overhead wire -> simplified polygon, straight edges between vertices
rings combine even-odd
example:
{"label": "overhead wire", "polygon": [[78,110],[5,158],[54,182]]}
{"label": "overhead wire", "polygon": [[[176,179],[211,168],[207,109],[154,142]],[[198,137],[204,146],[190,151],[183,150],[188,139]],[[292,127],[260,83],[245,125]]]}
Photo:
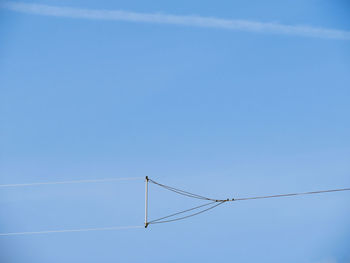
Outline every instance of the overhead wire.
{"label": "overhead wire", "polygon": [[[70,184],[93,183],[113,182],[118,181],[124,181],[139,180],[144,178],[142,177],[126,177],[122,178],[111,178],[97,179],[75,180],[65,181],[43,182],[30,183],[14,184],[0,184],[0,188],[13,187],[39,186],[46,185],[53,185]],[[93,228],[74,229],[52,230],[45,231],[25,232],[18,232],[0,233],[0,236],[7,236],[28,235],[46,234],[59,233],[82,232],[99,231],[106,231],[119,230],[128,229],[143,228],[143,226],[119,226],[115,227]]]}
{"label": "overhead wire", "polygon": [[164,188],[168,190],[179,194],[182,195],[189,197],[198,199],[207,200],[216,201],[216,199],[209,198],[207,197],[192,193],[179,189],[162,184],[159,183],[151,179],[149,179],[149,183],[150,182]]}
{"label": "overhead wire", "polygon": [[343,188],[341,189],[337,189],[325,190],[306,192],[295,193],[283,194],[274,195],[262,196],[258,196],[242,198],[235,198],[232,200],[228,200],[231,201],[239,201],[252,200],[259,199],[276,198],[294,196],[305,195],[318,194],[334,192],[349,191],[350,191],[350,188]]}
{"label": "overhead wire", "polygon": [[[38,186],[47,185],[75,184],[86,183],[101,183],[105,182],[124,181],[139,180],[144,178],[142,177],[125,177],[123,178],[111,178],[97,179],[75,180],[65,181],[43,182],[30,183],[12,184],[0,184],[0,188],[13,187]],[[89,228],[74,229],[52,230],[43,231],[19,232],[0,233],[0,236],[7,236],[28,235],[48,234],[57,233],[83,232],[98,231],[108,231],[117,230],[130,229],[143,228],[143,226],[117,226],[115,227]]]}
{"label": "overhead wire", "polygon": [[[211,201],[211,202],[201,205],[188,209],[168,215],[154,220],[149,221],[148,224],[166,223],[181,220],[198,215],[205,212],[215,208],[220,205],[226,202],[242,201],[251,200],[261,199],[276,198],[305,195],[318,194],[328,193],[333,192],[350,191],[350,188],[345,188],[325,190],[305,192],[293,193],[273,195],[259,196],[246,197],[240,198],[216,199],[211,198],[196,194],[176,188],[155,182],[154,180],[149,179],[150,182],[166,189],[175,193],[189,197],[204,200]],[[167,220],[163,220],[169,218],[198,209],[209,205],[213,205],[211,207],[207,208],[195,213],[185,216],[173,219]]]}
{"label": "overhead wire", "polygon": [[143,226],[120,226],[116,227],[112,227],[96,228],[74,229],[54,230],[45,231],[27,232],[14,232],[4,233],[0,233],[0,236],[9,236],[28,235],[48,234],[58,233],[62,233],[79,232],[101,231],[112,231],[130,229],[143,228]]}
{"label": "overhead wire", "polygon": [[90,183],[100,183],[107,182],[122,181],[139,180],[144,178],[142,177],[127,177],[123,178],[113,178],[95,179],[77,180],[63,181],[43,182],[28,183],[12,184],[0,184],[0,188],[11,187],[17,187],[34,186],[51,185],[70,184]]}
{"label": "overhead wire", "polygon": [[[180,189],[165,185],[157,182],[151,179],[147,180],[152,183],[168,190],[174,192],[178,194],[192,198],[204,200],[211,201],[211,202],[178,212],[147,222],[147,225],[150,224],[164,223],[176,221],[184,219],[201,214],[214,208],[229,200],[220,200],[211,198],[196,194]],[[168,220],[162,220],[165,219],[170,218],[175,216],[189,212],[210,205],[214,205],[210,207],[186,216],[174,219]]]}
{"label": "overhead wire", "polygon": [[215,202],[216,204],[208,208],[193,214],[186,216],[170,220],[160,221],[154,222],[151,224],[165,223],[177,221],[192,217],[208,211],[215,208],[224,203],[228,201],[224,200],[222,201]]}
{"label": "overhead wire", "polygon": [[[294,196],[329,193],[333,192],[350,191],[350,188],[344,188],[334,189],[315,191],[294,193],[271,195],[245,197],[239,198],[217,199],[211,198],[193,193],[180,189],[162,184],[150,179],[148,180],[150,182],[174,193],[191,198],[209,201],[211,202],[184,210],[149,221],[147,224],[153,224],[173,222],[189,218],[203,213],[215,208],[224,203],[228,202],[252,200],[273,198],[277,198]],[[44,182],[31,183],[13,184],[0,184],[0,188],[11,187],[37,186],[44,185],[74,184],[85,183],[92,183],[120,181],[135,180],[143,179],[143,177],[127,177],[123,178],[112,178],[98,179],[76,180],[66,181]],[[56,233],[75,232],[118,230],[136,228],[141,228],[144,226],[126,226],[124,227],[117,227],[97,228],[54,230],[46,231],[26,232],[0,233],[0,236],[27,235]],[[173,219],[163,220],[203,208],[209,206],[211,206],[197,212],[184,216]]]}
{"label": "overhead wire", "polygon": [[168,218],[181,214],[191,211],[210,205],[217,202],[213,201],[211,201],[211,202],[201,205],[188,209],[175,213],[171,214],[167,216],[162,217],[154,220],[149,221],[148,223],[151,224],[158,221]]}

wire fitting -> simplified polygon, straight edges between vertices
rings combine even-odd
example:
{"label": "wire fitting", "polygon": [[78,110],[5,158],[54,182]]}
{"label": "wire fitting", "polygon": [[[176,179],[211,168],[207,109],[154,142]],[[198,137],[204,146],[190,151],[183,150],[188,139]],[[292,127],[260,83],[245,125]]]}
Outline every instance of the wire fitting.
{"label": "wire fitting", "polygon": [[230,199],[228,198],[224,200],[219,199],[215,199],[214,202],[222,203],[230,201]]}

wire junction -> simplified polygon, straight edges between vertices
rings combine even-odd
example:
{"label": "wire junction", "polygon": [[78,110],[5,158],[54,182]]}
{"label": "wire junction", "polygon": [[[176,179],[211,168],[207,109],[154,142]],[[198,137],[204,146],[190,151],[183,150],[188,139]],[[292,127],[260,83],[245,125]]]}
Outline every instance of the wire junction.
{"label": "wire junction", "polygon": [[[287,197],[304,195],[321,194],[326,193],[346,191],[350,191],[350,188],[346,188],[326,190],[306,192],[295,193],[272,195],[261,196],[257,196],[242,198],[238,198],[216,199],[207,197],[169,186],[159,183],[153,180],[146,177],[146,181],[147,181],[177,194],[185,196],[191,198],[203,200],[208,202],[207,203],[184,210],[159,218],[146,222],[145,223],[145,229],[148,225],[152,224],[167,223],[181,220],[189,218],[203,213],[213,209],[227,202],[242,201],[262,199],[275,198]],[[186,213],[188,215],[182,215]],[[192,212],[189,214],[187,213]]]}

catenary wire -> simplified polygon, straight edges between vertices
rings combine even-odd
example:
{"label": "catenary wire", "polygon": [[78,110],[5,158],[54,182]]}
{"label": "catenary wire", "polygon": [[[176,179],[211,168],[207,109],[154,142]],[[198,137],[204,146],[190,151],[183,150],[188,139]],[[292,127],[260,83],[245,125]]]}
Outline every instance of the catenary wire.
{"label": "catenary wire", "polygon": [[149,179],[150,182],[166,189],[170,191],[172,191],[181,195],[183,195],[189,197],[205,200],[217,201],[218,200],[206,197],[192,193],[179,189],[162,184],[159,183],[151,179]]}
{"label": "catenary wire", "polygon": [[295,193],[281,194],[276,195],[258,196],[249,197],[243,198],[215,199],[202,196],[198,195],[178,189],[165,185],[156,182],[150,179],[151,182],[176,193],[184,195],[191,197],[205,200],[209,200],[217,202],[226,201],[240,201],[251,200],[260,199],[275,198],[293,196],[305,195],[318,194],[334,192],[349,191],[350,191],[350,188],[344,188],[325,190],[316,191],[304,192]]}
{"label": "catenary wire", "polygon": [[[350,191],[350,188],[334,189],[330,190],[326,190],[307,192],[295,193],[283,194],[263,196],[257,196],[242,198],[235,198],[222,200],[218,199],[214,199],[202,196],[195,194],[179,189],[165,185],[159,183],[149,179],[149,181],[159,186],[176,193],[182,195],[203,200],[208,200],[212,201],[212,202],[192,208],[162,217],[148,222],[148,224],[166,223],[185,219],[203,213],[216,207],[226,202],[250,200],[260,199],[275,198],[293,196],[305,195],[318,194],[334,192],[346,191]],[[207,206],[214,203],[218,203],[211,207],[189,215],[182,217],[174,219],[168,220],[162,220],[168,218],[191,211],[198,209],[202,207]]]}
{"label": "catenary wire", "polygon": [[178,194],[192,198],[194,198],[202,200],[211,200],[210,198],[206,198],[194,195],[189,194],[186,192],[180,191],[176,189],[168,187],[164,187],[166,186],[162,187],[170,191],[174,192]]}
{"label": "catenary wire", "polygon": [[210,200],[212,199],[202,196],[192,193],[179,189],[165,185],[161,184],[150,179],[149,180],[150,182],[162,187],[166,189],[174,192],[179,194],[194,198],[205,200]]}
{"label": "catenary wire", "polygon": [[45,182],[30,183],[16,184],[0,184],[0,188],[11,187],[17,187],[34,186],[51,185],[70,184],[90,183],[99,183],[106,182],[123,181],[136,180],[145,179],[142,177],[128,177],[124,178],[113,178],[97,179],[77,180],[65,181]]}
{"label": "catenary wire", "polygon": [[28,232],[16,232],[4,233],[0,233],[0,236],[9,236],[28,235],[49,234],[57,233],[61,233],[80,232],[99,231],[110,231],[121,230],[130,229],[143,228],[143,226],[117,226],[119,227],[115,227],[95,228],[75,229],[55,230],[44,231]]}
{"label": "catenary wire", "polygon": [[340,189],[325,190],[317,191],[306,192],[296,193],[282,194],[274,195],[264,196],[260,196],[241,198],[237,198],[231,199],[228,201],[240,201],[251,200],[260,199],[275,198],[293,196],[305,195],[318,194],[334,192],[349,191],[350,191],[350,188],[344,188]]}
{"label": "catenary wire", "polygon": [[150,224],[154,222],[158,221],[171,217],[181,214],[191,211],[210,205],[217,202],[213,201],[202,205],[201,205],[188,209],[166,216],[153,220],[149,221],[148,223]]}
{"label": "catenary wire", "polygon": [[220,205],[228,201],[224,200],[222,201],[215,202],[216,204],[206,209],[200,211],[196,213],[186,216],[170,220],[160,221],[154,222],[149,224],[167,223],[181,220],[195,216],[208,211],[215,208]]}
{"label": "catenary wire", "polygon": [[[165,185],[159,183],[149,179],[149,181],[157,185],[175,193],[189,197],[203,200],[212,201],[212,202],[188,209],[163,217],[148,222],[148,224],[166,223],[181,220],[195,216],[210,210],[226,202],[251,200],[272,198],[276,198],[292,196],[306,195],[328,193],[333,192],[350,191],[350,188],[346,188],[326,190],[306,192],[284,194],[261,196],[257,196],[242,198],[235,198],[223,200],[209,198],[172,187]],[[87,183],[110,182],[114,181],[133,180],[143,179],[143,177],[129,177],[127,178],[113,178],[101,179],[79,180],[66,181],[46,182],[36,183],[14,184],[6,184],[0,185],[0,187],[11,187],[34,186],[45,185],[66,184]],[[117,230],[137,228],[141,228],[144,226],[127,226],[123,227],[117,227],[97,228],[56,230],[45,231],[29,232],[20,232],[4,233],[0,233],[0,236],[30,235],[41,234],[76,232],[99,231]],[[215,203],[217,204],[195,213],[182,217],[169,220],[162,220],[168,218],[204,207]]]}

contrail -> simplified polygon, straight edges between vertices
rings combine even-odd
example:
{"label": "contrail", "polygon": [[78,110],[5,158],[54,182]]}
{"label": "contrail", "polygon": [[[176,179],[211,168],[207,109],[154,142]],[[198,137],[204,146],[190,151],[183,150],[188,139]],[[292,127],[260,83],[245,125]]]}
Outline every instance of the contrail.
{"label": "contrail", "polygon": [[55,230],[47,231],[27,232],[18,232],[4,233],[0,233],[0,236],[8,236],[27,235],[33,235],[44,234],[61,233],[80,232],[99,231],[109,231],[122,230],[129,229],[144,228],[144,226],[122,226],[118,227],[114,227],[96,228],[76,229],[66,230]]}
{"label": "contrail", "polygon": [[350,40],[350,31],[319,27],[300,25],[287,25],[273,22],[264,22],[245,20],[241,20],[225,19],[213,17],[208,17],[193,15],[175,15],[159,13],[141,13],[118,10],[102,10],[86,9],[54,6],[30,3],[16,2],[5,2],[0,5],[1,8],[23,13],[47,16],[62,17],[81,19],[108,20],[142,23],[165,24],[209,28],[214,28],[238,31],[244,31],[249,32],[299,36],[329,39]]}
{"label": "contrail", "polygon": [[0,188],[11,187],[20,187],[31,186],[50,185],[69,184],[89,183],[111,182],[115,181],[119,181],[136,180],[144,179],[144,177],[129,177],[125,178],[114,178],[100,179],[80,180],[63,181],[47,182],[26,183],[20,184],[0,184]]}

